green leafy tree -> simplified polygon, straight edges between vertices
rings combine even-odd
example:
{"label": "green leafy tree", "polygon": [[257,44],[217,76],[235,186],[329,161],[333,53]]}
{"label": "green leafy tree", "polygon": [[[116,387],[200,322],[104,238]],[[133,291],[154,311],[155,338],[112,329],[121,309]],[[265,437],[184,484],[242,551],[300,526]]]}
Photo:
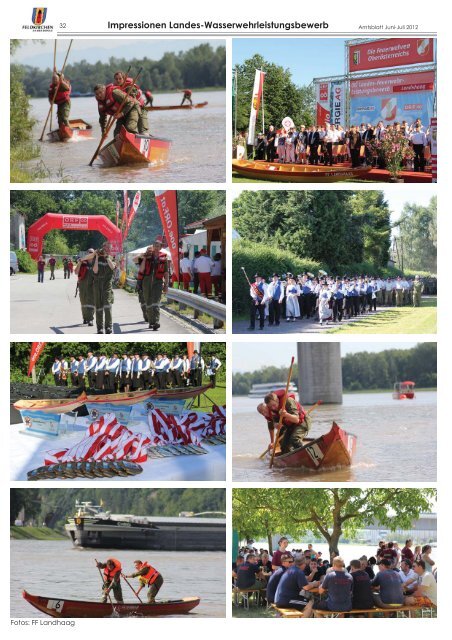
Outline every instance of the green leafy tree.
{"label": "green leafy tree", "polygon": [[405,203],[400,219],[396,225],[399,232],[398,239],[399,251],[403,253],[403,268],[422,271],[437,272],[437,199],[434,195],[426,207],[415,203]]}
{"label": "green leafy tree", "polygon": [[345,489],[338,488],[314,489],[286,489],[233,489],[233,526],[242,537],[252,538],[265,535],[268,539],[271,553],[271,535],[278,533],[284,533],[298,539],[309,532],[322,537],[328,543],[331,559],[339,553],[339,543],[342,536],[351,536],[359,529],[377,522],[392,531],[398,528],[410,528],[414,519],[418,518],[421,512],[430,510],[436,497],[436,489],[422,489],[391,488]]}

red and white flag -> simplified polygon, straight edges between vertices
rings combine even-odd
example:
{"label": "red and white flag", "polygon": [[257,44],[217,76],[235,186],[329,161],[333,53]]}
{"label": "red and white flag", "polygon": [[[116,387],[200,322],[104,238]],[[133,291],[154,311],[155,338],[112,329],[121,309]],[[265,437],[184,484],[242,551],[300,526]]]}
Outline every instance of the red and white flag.
{"label": "red and white flag", "polygon": [[28,376],[30,376],[33,368],[37,362],[47,342],[33,342],[30,353],[29,361]]}
{"label": "red and white flag", "polygon": [[255,134],[256,124],[263,92],[264,79],[266,74],[260,70],[256,70],[252,98],[247,142],[250,145],[254,145],[255,141]]}
{"label": "red and white flag", "polygon": [[132,205],[128,213],[127,223],[123,239],[125,240],[127,237],[138,208],[141,201],[141,192],[137,191],[134,197]]}

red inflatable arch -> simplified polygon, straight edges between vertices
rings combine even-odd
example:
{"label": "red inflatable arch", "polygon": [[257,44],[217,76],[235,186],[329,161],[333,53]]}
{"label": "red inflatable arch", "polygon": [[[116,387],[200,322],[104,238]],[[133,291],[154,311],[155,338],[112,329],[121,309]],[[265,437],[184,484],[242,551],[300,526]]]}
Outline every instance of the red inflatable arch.
{"label": "red inflatable arch", "polygon": [[104,215],[78,215],[55,213],[46,213],[41,218],[31,225],[28,231],[27,244],[27,249],[32,258],[36,260],[42,255],[43,239],[46,234],[53,229],[83,231],[98,231],[106,237],[110,244],[111,248],[111,253],[115,255],[122,252],[122,237],[120,229]]}

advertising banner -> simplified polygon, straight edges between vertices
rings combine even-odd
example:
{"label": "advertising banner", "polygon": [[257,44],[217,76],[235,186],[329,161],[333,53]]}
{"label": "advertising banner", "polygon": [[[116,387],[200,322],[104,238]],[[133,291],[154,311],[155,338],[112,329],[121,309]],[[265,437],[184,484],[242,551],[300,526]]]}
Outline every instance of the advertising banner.
{"label": "advertising banner", "polygon": [[316,84],[316,125],[323,126],[330,122],[330,82],[321,82]]}
{"label": "advertising banner", "polygon": [[366,71],[376,69],[382,69],[417,64],[430,63],[434,61],[434,38],[389,38],[365,43],[351,44],[348,45],[348,53],[349,69],[350,73]]}
{"label": "advertising banner", "polygon": [[256,70],[253,90],[251,107],[249,124],[248,137],[248,141],[247,141],[249,145],[254,145],[256,123],[263,91],[263,87],[265,75],[265,73],[259,70]]}
{"label": "advertising banner", "polygon": [[437,118],[431,118],[430,125],[431,150],[432,175],[432,182],[435,183],[437,182]]}
{"label": "advertising banner", "polygon": [[385,124],[405,121],[410,125],[418,117],[425,124],[429,123],[433,115],[434,103],[434,71],[428,72],[422,72],[362,79],[350,81],[350,124],[358,125],[362,123],[370,123],[376,125],[380,120]]}
{"label": "advertising banner", "polygon": [[33,342],[30,353],[29,361],[28,376],[30,376],[33,368],[36,364],[47,342]]}
{"label": "advertising banner", "polygon": [[171,255],[173,272],[179,280],[179,240],[178,219],[177,192],[174,190],[164,190],[162,191],[154,191],[159,212],[164,232],[168,245],[169,250]]}
{"label": "advertising banner", "polygon": [[331,82],[330,99],[330,122],[335,125],[345,127],[346,92],[345,82]]}
{"label": "advertising banner", "polygon": [[133,221],[140,203],[141,201],[141,192],[137,191],[134,197],[132,205],[128,213],[127,224],[125,232],[124,239],[126,239],[130,230]]}

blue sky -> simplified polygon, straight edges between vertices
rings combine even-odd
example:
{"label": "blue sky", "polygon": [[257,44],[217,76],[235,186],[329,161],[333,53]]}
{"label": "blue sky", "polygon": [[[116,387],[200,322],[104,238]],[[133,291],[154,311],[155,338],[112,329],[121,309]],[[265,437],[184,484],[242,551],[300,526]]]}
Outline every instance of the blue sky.
{"label": "blue sky", "polygon": [[307,38],[301,39],[284,37],[286,38],[248,39],[233,39],[233,66],[242,63],[258,52],[266,60],[290,69],[292,73],[292,79],[296,85],[302,85],[309,84],[316,77],[335,75],[341,75],[345,73],[345,39],[335,38]]}
{"label": "blue sky", "polygon": [[[278,366],[289,365],[292,356],[296,357],[297,349],[297,342],[282,342],[274,343],[266,341],[265,346],[261,343],[249,343],[237,342],[232,345],[233,361],[232,372],[240,372],[253,371],[268,365]],[[384,350],[393,348],[402,349],[410,349],[416,346],[416,342],[403,342],[398,340],[397,342],[341,342],[341,355],[365,351],[374,352],[379,352]]]}

